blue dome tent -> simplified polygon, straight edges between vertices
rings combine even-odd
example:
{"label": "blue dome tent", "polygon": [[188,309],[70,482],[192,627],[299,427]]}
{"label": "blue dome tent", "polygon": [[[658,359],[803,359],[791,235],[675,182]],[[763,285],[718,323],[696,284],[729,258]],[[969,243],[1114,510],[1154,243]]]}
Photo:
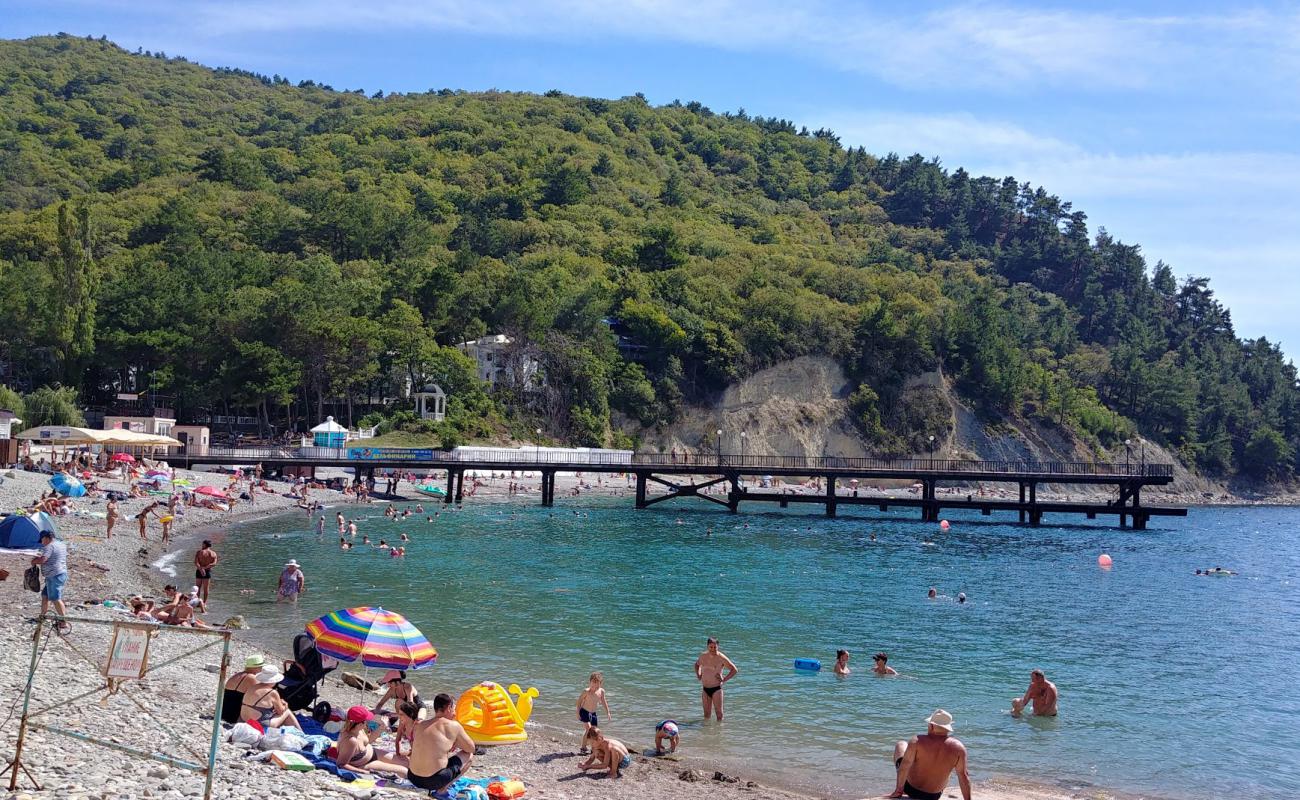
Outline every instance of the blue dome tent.
{"label": "blue dome tent", "polygon": [[51,518],[43,512],[36,512],[28,516],[12,515],[0,521],[0,547],[14,549],[30,549],[40,547],[40,536],[43,531],[55,532],[55,527]]}

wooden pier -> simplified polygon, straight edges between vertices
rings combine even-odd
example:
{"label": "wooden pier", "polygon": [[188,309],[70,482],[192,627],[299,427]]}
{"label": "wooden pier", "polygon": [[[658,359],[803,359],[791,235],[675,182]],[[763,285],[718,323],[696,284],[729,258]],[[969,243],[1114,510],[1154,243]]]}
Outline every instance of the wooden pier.
{"label": "wooden pier", "polygon": [[[269,448],[212,449],[203,455],[182,453],[168,457],[174,465],[260,465],[272,474],[290,468],[336,467],[352,470],[358,479],[373,478],[377,470],[446,471],[446,503],[463,503],[465,473],[540,472],[542,505],[554,505],[557,473],[631,474],[635,479],[635,505],[639,510],[662,502],[694,497],[738,512],[741,503],[818,504],[833,518],[841,506],[875,507],[883,512],[898,507],[919,509],[921,520],[937,522],[943,510],[975,510],[988,517],[995,512],[1016,513],[1019,522],[1038,526],[1046,514],[1081,514],[1092,520],[1100,516],[1117,516],[1119,526],[1144,529],[1152,516],[1186,517],[1186,508],[1142,505],[1143,487],[1165,485],[1173,480],[1173,465],[1145,463],[995,461],[913,458],[902,459],[714,454],[592,453],[583,461],[542,451],[496,454],[464,461],[449,451],[382,449],[352,458],[357,448],[279,447]],[[1038,501],[1038,489],[1045,485],[1114,486],[1114,499],[1107,502]],[[764,484],[784,478],[821,480],[822,491],[812,494],[749,487],[756,477]],[[975,491],[940,493],[939,488],[982,486],[986,484],[1015,484],[1018,488],[1018,500],[986,498]],[[911,484],[910,496],[868,496],[850,486],[855,481],[859,484],[902,481]],[[652,495],[651,485],[664,489]]]}

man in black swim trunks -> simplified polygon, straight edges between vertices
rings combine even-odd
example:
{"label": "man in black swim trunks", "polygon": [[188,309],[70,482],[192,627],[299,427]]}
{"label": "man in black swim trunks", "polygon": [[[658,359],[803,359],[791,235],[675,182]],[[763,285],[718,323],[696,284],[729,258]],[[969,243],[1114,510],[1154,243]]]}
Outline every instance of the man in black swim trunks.
{"label": "man in black swim trunks", "polygon": [[963,800],[971,800],[971,789],[967,766],[967,754],[964,745],[951,735],[953,728],[953,716],[939,708],[926,721],[928,726],[927,733],[912,738],[910,742],[898,741],[894,751],[894,758],[897,774],[895,790],[889,797],[894,798],[908,797],[917,800],[940,800],[954,770],[957,774]]}
{"label": "man in black swim trunks", "polygon": [[413,741],[408,770],[408,780],[419,788],[435,791],[443,789],[467,771],[476,747],[462,726],[455,720],[455,708],[451,697],[443,692],[434,698],[434,717],[425,721],[418,721],[419,707],[413,703],[404,701],[398,704],[399,715],[413,730]]}
{"label": "man in black swim trunks", "polygon": [[212,569],[218,561],[217,555],[212,548],[211,540],[204,540],[200,549],[196,552],[194,560],[195,568],[195,583],[199,591],[199,597],[205,604],[208,600],[209,584],[212,574]]}

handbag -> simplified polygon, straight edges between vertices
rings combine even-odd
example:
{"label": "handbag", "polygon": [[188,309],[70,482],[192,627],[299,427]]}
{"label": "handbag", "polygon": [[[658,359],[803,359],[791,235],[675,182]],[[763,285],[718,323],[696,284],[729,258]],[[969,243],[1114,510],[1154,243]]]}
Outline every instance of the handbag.
{"label": "handbag", "polygon": [[37,592],[41,592],[41,574],[39,565],[32,565],[24,571],[24,587],[32,591]]}

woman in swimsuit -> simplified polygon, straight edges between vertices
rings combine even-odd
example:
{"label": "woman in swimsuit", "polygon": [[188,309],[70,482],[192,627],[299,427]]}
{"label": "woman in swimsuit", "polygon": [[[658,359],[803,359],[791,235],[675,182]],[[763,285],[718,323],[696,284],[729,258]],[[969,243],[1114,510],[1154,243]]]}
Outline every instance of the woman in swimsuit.
{"label": "woman in swimsuit", "polygon": [[296,718],[276,690],[276,685],[285,678],[278,670],[271,666],[265,666],[255,677],[255,685],[245,692],[240,717],[242,721],[257,720],[264,728],[286,726],[302,729]]}
{"label": "woman in swimsuit", "polygon": [[118,508],[116,500],[110,498],[107,504],[106,515],[106,538],[111,539],[113,528],[118,518]]}
{"label": "woman in swimsuit", "polygon": [[404,778],[407,774],[408,759],[385,751],[377,750],[371,740],[379,735],[380,724],[371,711],[362,706],[352,706],[347,713],[347,720],[339,734],[335,763],[340,767],[356,772],[377,771],[391,773]]}
{"label": "woman in swimsuit", "polygon": [[[373,709],[375,714],[381,713],[383,708],[391,699],[394,703],[394,707],[399,708],[403,702],[409,702],[418,707],[420,703],[418,692],[413,685],[405,681],[406,672],[398,670],[390,670],[383,676],[383,683],[387,684],[387,690]],[[397,719],[398,724],[395,735],[397,740],[397,751],[401,752],[401,744],[404,739],[409,740],[413,743],[414,724],[409,724],[397,714],[393,714]]]}

